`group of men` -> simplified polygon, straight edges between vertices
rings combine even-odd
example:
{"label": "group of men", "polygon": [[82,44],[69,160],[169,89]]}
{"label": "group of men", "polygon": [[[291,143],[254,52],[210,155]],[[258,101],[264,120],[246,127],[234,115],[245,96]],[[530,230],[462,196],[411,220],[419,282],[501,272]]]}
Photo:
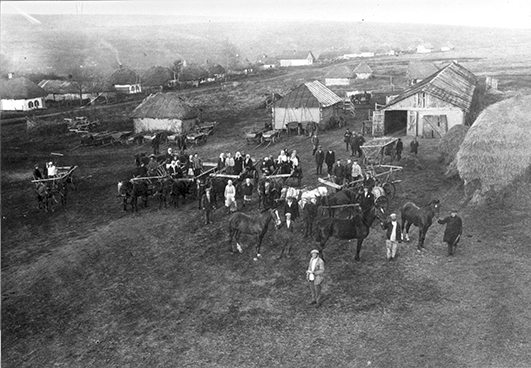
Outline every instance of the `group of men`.
{"label": "group of men", "polygon": [[33,180],[38,180],[50,178],[55,178],[57,175],[57,169],[53,162],[54,161],[46,162],[44,173],[43,171],[42,173],[38,164],[34,164],[33,176]]}
{"label": "group of men", "polygon": [[331,149],[324,151],[321,146],[318,146],[314,154],[316,163],[316,175],[323,175],[323,164],[327,164],[327,172],[329,179],[333,178],[334,182],[339,185],[350,182],[362,179],[363,177],[363,172],[361,167],[356,159],[347,158],[346,162],[339,158],[336,160],[335,152]]}
{"label": "group of men", "polygon": [[226,174],[231,175],[239,175],[246,171],[254,171],[255,169],[254,162],[249,154],[244,155],[237,151],[233,156],[230,152],[228,153],[221,153],[218,159],[217,166],[217,170],[220,171],[224,169]]}

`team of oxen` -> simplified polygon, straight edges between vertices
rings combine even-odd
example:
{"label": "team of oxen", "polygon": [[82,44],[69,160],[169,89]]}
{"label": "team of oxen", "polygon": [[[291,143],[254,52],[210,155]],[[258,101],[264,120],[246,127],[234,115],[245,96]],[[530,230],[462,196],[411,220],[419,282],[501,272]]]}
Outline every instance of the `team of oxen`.
{"label": "team of oxen", "polygon": [[[157,175],[153,177],[138,177],[133,174],[133,178],[118,182],[118,196],[122,197],[124,211],[130,205],[133,212],[138,210],[139,197],[147,207],[149,197],[155,197],[159,204],[159,210],[170,205],[177,207],[181,197],[183,205],[189,197],[196,202],[201,209],[201,198],[206,188],[210,188],[215,207],[222,206],[225,190],[228,180],[232,179],[236,189],[236,199],[242,199],[241,186],[247,178],[252,180],[258,195],[258,205],[259,215],[240,211],[231,214],[228,220],[229,238],[229,247],[232,252],[244,252],[239,237],[244,234],[256,237],[256,253],[254,260],[261,258],[261,244],[272,221],[274,225],[273,241],[281,248],[279,259],[285,253],[290,256],[291,246],[297,242],[297,233],[287,230],[278,211],[284,201],[291,200],[297,201],[302,214],[305,238],[315,236],[322,258],[325,246],[331,237],[341,240],[358,240],[354,259],[359,262],[362,245],[375,221],[384,223],[386,215],[383,209],[373,203],[369,204],[360,202],[360,194],[364,191],[359,187],[347,188],[334,192],[324,185],[313,189],[288,187],[290,177],[263,176],[259,177],[257,168],[245,171],[236,177],[221,174],[214,167],[196,176],[178,175],[169,175],[161,165]],[[405,240],[409,241],[409,231],[412,224],[420,228],[417,248],[420,252],[424,247],[424,240],[434,217],[439,216],[439,200],[433,200],[422,208],[411,202],[405,203],[400,210],[403,231]]]}

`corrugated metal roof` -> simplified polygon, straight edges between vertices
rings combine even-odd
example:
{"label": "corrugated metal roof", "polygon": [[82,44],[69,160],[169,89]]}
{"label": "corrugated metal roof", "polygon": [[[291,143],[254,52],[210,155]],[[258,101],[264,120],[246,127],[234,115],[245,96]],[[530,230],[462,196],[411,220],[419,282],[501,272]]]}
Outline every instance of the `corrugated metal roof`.
{"label": "corrugated metal roof", "polygon": [[28,79],[24,77],[14,77],[16,78],[4,79],[0,79],[0,99],[12,99],[16,100],[23,99],[27,99],[46,96],[48,93],[43,89],[33,82]]}
{"label": "corrugated metal roof", "polygon": [[276,102],[274,106],[283,108],[306,107],[327,107],[342,102],[342,99],[333,92],[318,81],[314,81],[305,83],[294,89],[287,94],[280,100]]}
{"label": "corrugated metal roof", "polygon": [[475,75],[457,63],[453,62],[430,76],[419,83],[407,89],[401,94],[395,98],[387,105],[383,109],[418,93],[423,92],[441,99],[468,112],[470,107],[477,82]]}

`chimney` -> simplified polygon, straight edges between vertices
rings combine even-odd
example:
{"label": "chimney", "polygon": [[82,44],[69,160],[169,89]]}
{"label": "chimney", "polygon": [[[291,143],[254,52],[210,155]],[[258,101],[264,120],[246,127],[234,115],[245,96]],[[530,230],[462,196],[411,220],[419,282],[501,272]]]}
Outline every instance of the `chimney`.
{"label": "chimney", "polygon": [[8,74],[8,79],[12,79],[14,75],[14,73],[10,72]]}
{"label": "chimney", "polygon": [[123,66],[120,62],[119,67],[120,70],[121,68],[122,70]]}

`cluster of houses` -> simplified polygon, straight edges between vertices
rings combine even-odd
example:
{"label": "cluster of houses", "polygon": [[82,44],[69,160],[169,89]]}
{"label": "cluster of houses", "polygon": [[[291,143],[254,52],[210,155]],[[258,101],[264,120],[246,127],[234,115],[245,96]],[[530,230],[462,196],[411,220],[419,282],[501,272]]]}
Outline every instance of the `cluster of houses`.
{"label": "cluster of houses", "polygon": [[[468,123],[475,99],[477,77],[457,62],[453,62],[439,69],[433,63],[411,62],[407,70],[408,87],[401,93],[388,99],[383,106],[376,105],[372,116],[373,135],[383,135],[403,129],[407,135],[427,137],[441,137],[455,125]],[[174,93],[168,92],[163,93],[163,87],[178,83],[195,83],[195,78],[182,72],[178,80],[174,71],[166,67],[154,66],[140,76],[130,69],[121,66],[107,80],[103,90],[126,95],[145,93],[150,95],[132,112],[136,131],[170,130],[179,133],[185,133],[194,127],[200,116],[199,110]],[[288,123],[324,123],[333,118],[339,118],[344,100],[327,87],[334,86],[348,86],[352,79],[369,79],[374,71],[364,62],[352,69],[345,65],[335,65],[324,77],[324,84],[318,81],[303,83],[272,103],[272,124],[275,129],[285,129]],[[15,77],[10,74],[8,79],[0,79],[0,110],[28,110],[44,108],[47,101],[75,99],[89,99],[104,95],[93,86],[82,86],[66,81],[43,80],[38,85],[23,77]],[[285,67],[311,65],[316,61],[311,51],[283,53],[277,65],[273,59],[264,55],[259,64],[262,68]],[[226,77],[227,73],[219,64],[213,64],[201,76],[215,81]],[[198,72],[190,69],[189,74]]]}

